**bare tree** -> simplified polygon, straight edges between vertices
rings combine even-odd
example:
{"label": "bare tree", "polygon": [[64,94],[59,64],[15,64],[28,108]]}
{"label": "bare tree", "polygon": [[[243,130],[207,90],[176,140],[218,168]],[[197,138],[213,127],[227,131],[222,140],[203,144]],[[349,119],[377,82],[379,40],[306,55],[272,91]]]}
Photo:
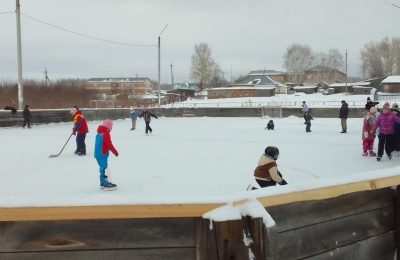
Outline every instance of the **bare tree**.
{"label": "bare tree", "polygon": [[199,45],[195,45],[195,51],[192,57],[191,77],[198,82],[200,90],[207,86],[210,81],[215,65],[215,63],[211,55],[211,50],[209,46],[205,43],[200,43]]}
{"label": "bare tree", "polygon": [[293,44],[288,47],[285,55],[284,56],[284,66],[289,73],[293,73],[295,78],[296,83],[302,83],[304,80],[304,74],[305,70],[309,68],[313,61],[314,56],[310,47],[306,45]]}
{"label": "bare tree", "polygon": [[400,73],[400,38],[394,38],[390,39],[386,37],[379,42],[371,42],[367,43],[361,51],[361,61],[363,74],[372,77],[380,77],[387,76]]}
{"label": "bare tree", "polygon": [[324,52],[316,53],[313,60],[314,65],[319,65],[323,68],[320,75],[320,82],[323,82],[327,80],[332,77],[332,73],[336,73],[335,72],[334,70],[338,70],[340,71],[343,67],[344,61],[343,56],[339,50],[340,49],[338,49],[330,48],[327,53]]}
{"label": "bare tree", "polygon": [[210,79],[209,84],[211,87],[223,87],[227,85],[228,83],[224,76],[224,75],[219,65],[217,64],[215,64],[213,69],[211,75]]}

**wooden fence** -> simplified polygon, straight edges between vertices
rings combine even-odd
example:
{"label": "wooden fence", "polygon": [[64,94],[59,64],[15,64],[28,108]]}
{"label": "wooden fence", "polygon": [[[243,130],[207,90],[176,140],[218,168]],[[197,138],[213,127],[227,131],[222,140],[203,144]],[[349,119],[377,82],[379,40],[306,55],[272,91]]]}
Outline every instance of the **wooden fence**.
{"label": "wooden fence", "polygon": [[[397,238],[399,223],[399,189],[394,190],[389,187],[400,184],[400,175],[320,188],[257,198],[276,222],[276,226],[267,229],[261,219],[245,216],[238,220],[215,222],[211,224],[209,220],[201,218],[204,213],[223,205],[221,204],[199,204],[143,205],[123,205],[58,207],[0,208],[0,259],[15,260],[36,259],[40,260],[59,259],[77,260],[88,259],[182,260],[191,259],[205,260],[246,259],[279,259],[358,259],[366,260],[379,259],[394,259],[396,249],[399,245]],[[244,200],[235,202],[235,206],[246,202]]]}

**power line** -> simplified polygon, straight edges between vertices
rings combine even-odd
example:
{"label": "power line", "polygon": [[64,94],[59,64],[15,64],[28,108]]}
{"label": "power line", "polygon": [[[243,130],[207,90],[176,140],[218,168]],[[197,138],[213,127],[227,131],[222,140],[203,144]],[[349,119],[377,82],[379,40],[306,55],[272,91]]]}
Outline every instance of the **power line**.
{"label": "power line", "polygon": [[0,15],[5,14],[11,14],[16,12],[0,12]]}
{"label": "power line", "polygon": [[74,34],[88,38],[97,40],[105,42],[110,43],[116,44],[129,46],[144,47],[154,47],[159,45],[143,44],[139,44],[122,42],[109,40],[97,37],[82,33],[73,31],[56,25],[51,24],[42,20],[32,17],[28,15],[20,13],[25,17],[28,18],[37,22],[42,23],[57,29],[60,30],[70,33]]}

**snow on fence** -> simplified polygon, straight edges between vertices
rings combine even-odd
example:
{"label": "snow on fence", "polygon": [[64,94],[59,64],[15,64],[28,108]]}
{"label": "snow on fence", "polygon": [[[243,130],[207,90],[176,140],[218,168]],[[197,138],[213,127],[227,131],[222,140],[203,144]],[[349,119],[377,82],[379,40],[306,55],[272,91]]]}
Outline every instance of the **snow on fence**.
{"label": "snow on fence", "polygon": [[[161,107],[170,108],[248,108],[271,107],[294,108],[301,108],[302,104],[302,101],[273,101],[263,102],[251,100],[245,101],[227,101],[219,100],[213,101],[209,100],[205,101],[193,100],[184,102],[167,104]],[[341,108],[341,101],[317,101],[307,101],[308,106],[317,108],[321,107],[334,108]],[[366,101],[346,101],[349,105],[350,108],[364,108]]]}

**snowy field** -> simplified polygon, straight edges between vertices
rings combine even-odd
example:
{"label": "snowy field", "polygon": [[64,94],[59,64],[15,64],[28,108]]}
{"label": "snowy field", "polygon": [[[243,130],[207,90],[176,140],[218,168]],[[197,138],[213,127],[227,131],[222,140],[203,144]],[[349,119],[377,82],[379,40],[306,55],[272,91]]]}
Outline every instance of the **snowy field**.
{"label": "snowy field", "polygon": [[278,192],[295,188],[317,185],[323,180],[328,182],[346,181],[355,175],[368,177],[370,171],[378,170],[378,174],[398,172],[400,157],[395,157],[390,161],[385,157],[380,163],[374,158],[361,156],[361,133],[362,119],[348,119],[348,134],[340,134],[341,129],[339,119],[316,118],[312,123],[312,133],[306,133],[302,118],[294,117],[279,119],[274,119],[276,127],[274,131],[263,130],[269,118],[168,118],[152,119],[153,134],[147,136],[144,132],[144,123],[140,119],[136,131],[130,131],[130,120],[116,120],[111,134],[114,144],[120,154],[119,158],[110,154],[109,164],[112,174],[112,181],[118,185],[118,191],[103,191],[99,189],[98,168],[93,153],[95,134],[99,121],[89,122],[89,133],[86,140],[88,154],[84,157],[74,156],[75,140],[71,139],[64,151],[58,158],[49,158],[49,154],[57,154],[71,133],[72,123],[34,125],[32,129],[13,128],[0,128],[0,142],[2,146],[1,167],[0,175],[2,182],[0,193],[0,207],[29,206],[45,206],[127,204],[200,203],[229,201],[236,196],[242,197],[255,192],[244,191],[249,183],[255,184],[252,174],[260,155],[269,144],[280,148],[278,167],[289,184],[285,186],[267,188],[269,192]]}

